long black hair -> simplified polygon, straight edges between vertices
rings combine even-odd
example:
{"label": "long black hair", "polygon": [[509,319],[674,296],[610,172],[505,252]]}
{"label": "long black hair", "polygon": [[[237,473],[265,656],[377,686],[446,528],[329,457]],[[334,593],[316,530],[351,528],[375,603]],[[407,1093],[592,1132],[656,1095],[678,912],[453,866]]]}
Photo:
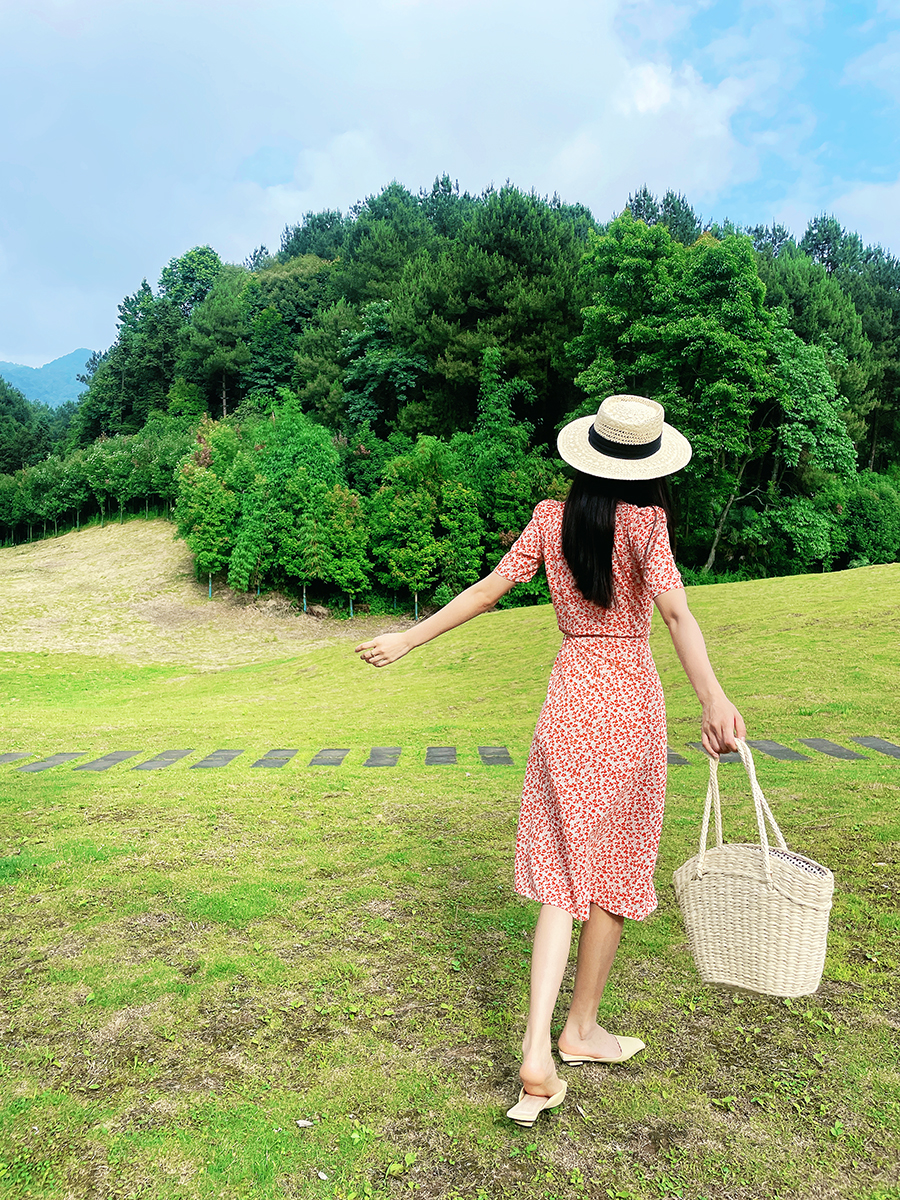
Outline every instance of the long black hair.
{"label": "long black hair", "polygon": [[612,557],[617,503],[621,501],[640,507],[660,506],[665,512],[672,552],[675,552],[674,506],[666,477],[644,480],[612,480],[576,472],[564,509],[562,528],[562,552],[584,598],[606,609],[615,605],[612,569]]}

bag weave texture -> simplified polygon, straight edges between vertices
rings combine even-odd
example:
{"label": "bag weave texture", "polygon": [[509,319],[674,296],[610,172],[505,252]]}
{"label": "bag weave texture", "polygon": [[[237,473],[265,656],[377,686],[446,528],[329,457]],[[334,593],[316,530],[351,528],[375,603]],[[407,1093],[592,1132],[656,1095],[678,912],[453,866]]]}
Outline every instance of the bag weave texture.
{"label": "bag weave texture", "polygon": [[[789,851],[757,781],[752,756],[747,744],[738,738],[739,753],[750,780],[760,837],[760,844],[723,844],[717,761],[710,759],[710,774],[698,853],[674,872],[675,893],[686,925],[690,951],[703,981],[779,997],[794,997],[814,993],[823,972],[834,881],[831,871],[812,860]],[[716,846],[706,849],[711,808],[715,816]],[[765,821],[769,822],[778,847],[770,848]]]}

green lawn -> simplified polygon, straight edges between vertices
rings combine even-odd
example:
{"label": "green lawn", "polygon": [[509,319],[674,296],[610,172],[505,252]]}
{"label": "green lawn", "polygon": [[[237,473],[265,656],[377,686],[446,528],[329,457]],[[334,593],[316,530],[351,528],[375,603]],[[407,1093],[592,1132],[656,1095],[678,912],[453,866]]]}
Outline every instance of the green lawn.
{"label": "green lawn", "polygon": [[[648,1052],[620,1068],[570,1068],[567,1104],[528,1133],[511,1127],[501,1113],[514,1100],[534,905],[511,894],[512,843],[525,754],[559,638],[550,608],[492,613],[380,673],[357,662],[344,635],[280,661],[213,670],[25,653],[2,655],[3,751],[105,750],[240,747],[249,751],[224,771],[190,771],[190,759],[159,773],[132,772],[127,763],[97,776],[63,767],[35,776],[0,766],[0,895],[3,1046],[0,1055],[0,1196],[91,1197],[557,1197],[900,1198],[900,1079],[897,1074],[899,763],[877,754],[858,762],[758,763],[761,780],[791,846],[832,866],[838,881],[825,979],[816,997],[789,1003],[703,988],[688,957],[670,873],[695,850],[706,772],[699,756],[673,770],[657,882],[661,908],[644,923],[630,923],[603,1008],[608,1026],[645,1039]],[[715,664],[755,736],[799,747],[797,737],[875,734],[900,742],[896,679],[900,565],[692,590]],[[680,750],[697,737],[697,707],[657,629],[653,644],[668,693],[671,745]],[[723,767],[727,833],[744,838],[752,829],[738,767]],[[254,758],[274,746],[301,748],[281,771],[247,770]],[[361,764],[373,744],[405,747],[396,769],[365,769]],[[351,748],[341,768],[307,768],[310,756],[325,745]],[[458,766],[423,767],[427,744],[457,744]],[[515,767],[481,767],[478,744],[507,744]]]}

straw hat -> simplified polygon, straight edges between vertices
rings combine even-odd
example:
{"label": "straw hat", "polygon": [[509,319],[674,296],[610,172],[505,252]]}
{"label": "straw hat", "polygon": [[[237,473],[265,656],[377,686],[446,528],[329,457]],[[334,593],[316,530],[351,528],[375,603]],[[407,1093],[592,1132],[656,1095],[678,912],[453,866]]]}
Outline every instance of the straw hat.
{"label": "straw hat", "polygon": [[661,404],[648,398],[630,395],[613,395],[603,400],[595,417],[588,416],[571,421],[558,435],[558,453],[568,464],[587,474],[610,479],[639,480],[658,478],[679,471],[691,459],[692,449],[687,439],[664,421],[664,410]]}

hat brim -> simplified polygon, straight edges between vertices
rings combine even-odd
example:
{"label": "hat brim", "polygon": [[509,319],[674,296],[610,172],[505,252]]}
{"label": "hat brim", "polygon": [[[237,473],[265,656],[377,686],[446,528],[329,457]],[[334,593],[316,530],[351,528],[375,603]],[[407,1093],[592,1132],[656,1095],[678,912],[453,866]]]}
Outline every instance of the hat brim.
{"label": "hat brim", "polygon": [[586,474],[604,478],[630,480],[641,480],[662,477],[678,471],[690,461],[692,454],[691,445],[683,435],[667,423],[663,424],[660,449],[644,459],[620,458],[604,454],[594,449],[589,440],[589,430],[595,422],[595,416],[586,416],[572,421],[560,431],[557,441],[558,453],[565,462]]}

